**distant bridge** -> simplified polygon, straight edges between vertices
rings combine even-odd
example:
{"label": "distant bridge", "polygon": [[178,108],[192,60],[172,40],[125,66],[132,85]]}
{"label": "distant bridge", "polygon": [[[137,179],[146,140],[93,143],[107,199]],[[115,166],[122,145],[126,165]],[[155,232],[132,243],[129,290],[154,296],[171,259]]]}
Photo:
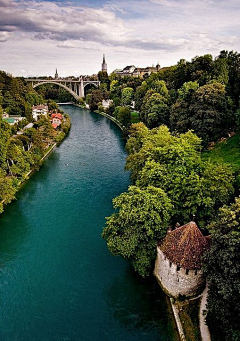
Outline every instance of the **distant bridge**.
{"label": "distant bridge", "polygon": [[93,85],[97,88],[99,87],[100,83],[100,81],[96,81],[84,80],[81,76],[78,80],[66,79],[34,79],[26,78],[25,80],[28,82],[32,83],[33,88],[35,88],[41,85],[48,84],[54,84],[59,86],[63,88],[69,92],[76,100],[78,100],[83,97],[84,97],[84,89],[88,84]]}

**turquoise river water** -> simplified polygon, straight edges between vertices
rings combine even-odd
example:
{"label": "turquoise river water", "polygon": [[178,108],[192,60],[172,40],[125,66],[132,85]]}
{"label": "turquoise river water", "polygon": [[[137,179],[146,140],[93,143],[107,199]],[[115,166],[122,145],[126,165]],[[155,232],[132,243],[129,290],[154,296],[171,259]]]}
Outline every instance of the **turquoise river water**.
{"label": "turquoise river water", "polygon": [[124,171],[125,158],[124,143],[120,130],[106,118],[74,106],[65,106],[61,108],[69,113],[72,121],[72,127],[69,135],[61,145],[52,152],[39,171],[30,178],[17,195],[17,200],[7,206],[0,218],[0,341],[135,341],[177,340],[175,328],[167,301],[154,279],[144,280],[138,277],[127,262],[110,254],[100,235],[106,219],[113,211],[111,199],[127,189],[129,182],[129,174]]}

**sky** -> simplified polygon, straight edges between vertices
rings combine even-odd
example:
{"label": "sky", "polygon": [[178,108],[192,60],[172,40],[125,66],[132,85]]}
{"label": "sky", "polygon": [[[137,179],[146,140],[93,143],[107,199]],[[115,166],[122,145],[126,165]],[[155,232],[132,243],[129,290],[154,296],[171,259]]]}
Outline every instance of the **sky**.
{"label": "sky", "polygon": [[240,52],[240,0],[104,0],[57,0],[53,1],[33,0],[0,0],[0,69],[10,73],[14,76],[54,76],[56,68],[60,77],[96,74],[101,68],[103,53],[105,53],[109,73],[116,68],[120,69],[128,65],[143,67],[155,65],[159,62],[162,67],[176,64],[181,59],[190,60],[196,56],[211,53],[215,58],[221,50],[232,50]]}

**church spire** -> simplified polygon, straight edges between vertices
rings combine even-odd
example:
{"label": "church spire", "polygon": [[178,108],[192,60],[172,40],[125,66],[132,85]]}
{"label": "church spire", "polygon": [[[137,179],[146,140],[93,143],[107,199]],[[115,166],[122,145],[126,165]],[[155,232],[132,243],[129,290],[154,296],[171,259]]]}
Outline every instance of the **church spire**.
{"label": "church spire", "polygon": [[57,70],[57,69],[56,67],[55,79],[58,79],[59,78]]}
{"label": "church spire", "polygon": [[103,72],[107,72],[107,65],[105,59],[105,54],[103,54],[103,58],[102,69]]}

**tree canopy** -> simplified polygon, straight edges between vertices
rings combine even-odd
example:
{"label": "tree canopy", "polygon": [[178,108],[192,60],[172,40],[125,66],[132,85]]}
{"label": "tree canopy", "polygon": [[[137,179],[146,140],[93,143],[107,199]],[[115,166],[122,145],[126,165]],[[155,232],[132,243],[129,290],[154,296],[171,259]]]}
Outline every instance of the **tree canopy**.
{"label": "tree canopy", "polygon": [[[231,169],[227,166],[202,161],[200,152],[201,140],[190,131],[184,134],[172,135],[167,127],[163,126],[150,130],[141,123],[132,125],[129,131],[130,135],[126,147],[129,154],[126,164],[126,169],[132,171],[132,180],[135,186],[130,187],[128,192],[123,194],[118,198],[114,200],[114,207],[119,210],[107,219],[107,225],[104,229],[103,235],[111,252],[129,259],[140,275],[145,276],[149,274],[151,262],[155,259],[154,249],[159,238],[163,237],[169,224],[184,223],[191,220],[193,215],[196,215],[199,226],[204,227],[209,222],[219,208],[228,201],[233,193],[233,178]],[[163,219],[162,212],[166,213]],[[151,196],[152,201],[148,201]],[[149,238],[150,234],[153,238]]]}
{"label": "tree canopy", "polygon": [[209,311],[208,318],[211,326],[218,338],[218,340],[231,341],[240,339],[240,327],[239,323],[240,315],[240,253],[240,200],[239,196],[231,206],[223,206],[220,210],[217,219],[208,226],[211,237],[211,247],[204,257],[204,269],[206,274],[209,287],[208,302],[208,307]]}
{"label": "tree canopy", "polygon": [[171,201],[167,196],[162,189],[149,186],[145,189],[141,189],[135,186],[130,186],[127,192],[122,194],[113,200],[114,208],[118,210],[111,217],[107,218],[107,226],[104,228],[102,236],[106,239],[109,250],[115,255],[119,255],[130,260],[137,272],[144,277],[149,274],[151,267],[151,263],[155,256],[156,248],[156,241],[164,236],[166,232],[168,222],[170,218],[172,207]]}

